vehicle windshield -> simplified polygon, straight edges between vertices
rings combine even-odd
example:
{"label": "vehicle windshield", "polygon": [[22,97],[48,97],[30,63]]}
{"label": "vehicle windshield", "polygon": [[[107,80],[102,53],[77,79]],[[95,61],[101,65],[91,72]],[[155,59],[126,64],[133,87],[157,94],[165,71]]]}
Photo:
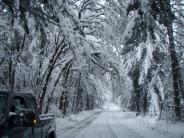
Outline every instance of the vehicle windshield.
{"label": "vehicle windshield", "polygon": [[5,114],[6,110],[6,104],[8,96],[7,94],[0,94],[0,120],[1,122]]}

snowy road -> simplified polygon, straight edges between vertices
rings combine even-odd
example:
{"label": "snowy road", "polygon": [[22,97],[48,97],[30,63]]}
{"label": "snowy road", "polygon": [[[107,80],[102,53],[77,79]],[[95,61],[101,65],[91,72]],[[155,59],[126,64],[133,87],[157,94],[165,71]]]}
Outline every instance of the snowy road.
{"label": "snowy road", "polygon": [[92,114],[88,117],[87,117],[84,119],[80,121],[75,123],[75,125],[70,125],[64,128],[58,129],[57,130],[57,137],[60,138],[75,138],[78,133],[85,128],[86,128],[97,118],[100,113],[101,112],[96,112]]}
{"label": "snowy road", "polygon": [[123,138],[121,137],[128,138],[143,138],[143,137],[134,131],[128,128],[124,125],[121,122],[121,111],[106,111],[102,113],[98,116],[98,117],[90,126],[79,133],[80,134],[75,137],[78,138]]}
{"label": "snowy road", "polygon": [[184,138],[184,134],[183,129],[184,128],[183,124],[180,126],[168,126],[165,124],[159,122],[158,125],[153,119],[149,120],[147,120],[143,117],[136,117],[135,113],[129,112],[124,112],[121,110],[105,110],[107,111],[93,113],[84,119],[70,126],[70,125],[65,128],[59,129],[57,131],[58,138]]}

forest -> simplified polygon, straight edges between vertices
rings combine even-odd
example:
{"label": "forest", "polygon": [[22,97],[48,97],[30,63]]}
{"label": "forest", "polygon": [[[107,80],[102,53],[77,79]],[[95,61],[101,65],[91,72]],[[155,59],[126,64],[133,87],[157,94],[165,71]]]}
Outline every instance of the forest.
{"label": "forest", "polygon": [[34,90],[40,114],[41,113],[53,113],[59,116],[65,115],[76,114],[80,112],[100,108],[102,108],[108,98],[107,93],[112,90],[112,101],[124,108],[142,115],[156,116],[162,119],[177,120],[184,120],[184,8],[184,0],[0,0],[0,89],[12,91],[16,89],[21,89],[28,88]]}

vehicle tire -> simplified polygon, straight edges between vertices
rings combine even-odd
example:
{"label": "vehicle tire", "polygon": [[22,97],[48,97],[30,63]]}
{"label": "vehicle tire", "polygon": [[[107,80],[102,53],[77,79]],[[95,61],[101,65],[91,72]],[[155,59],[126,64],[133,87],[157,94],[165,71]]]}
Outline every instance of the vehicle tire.
{"label": "vehicle tire", "polygon": [[53,133],[52,131],[48,136],[47,138],[56,138],[55,135],[54,131]]}

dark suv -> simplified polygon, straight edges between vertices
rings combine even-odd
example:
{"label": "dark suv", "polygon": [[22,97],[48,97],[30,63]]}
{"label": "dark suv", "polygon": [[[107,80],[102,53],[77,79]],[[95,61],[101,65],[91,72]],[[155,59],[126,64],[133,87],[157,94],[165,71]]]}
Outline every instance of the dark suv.
{"label": "dark suv", "polygon": [[56,133],[56,127],[55,120],[54,116],[50,115],[39,115],[38,109],[37,108],[35,99],[33,93],[25,91],[21,92],[15,91],[17,92],[0,91],[0,138],[56,138],[55,131]]}

